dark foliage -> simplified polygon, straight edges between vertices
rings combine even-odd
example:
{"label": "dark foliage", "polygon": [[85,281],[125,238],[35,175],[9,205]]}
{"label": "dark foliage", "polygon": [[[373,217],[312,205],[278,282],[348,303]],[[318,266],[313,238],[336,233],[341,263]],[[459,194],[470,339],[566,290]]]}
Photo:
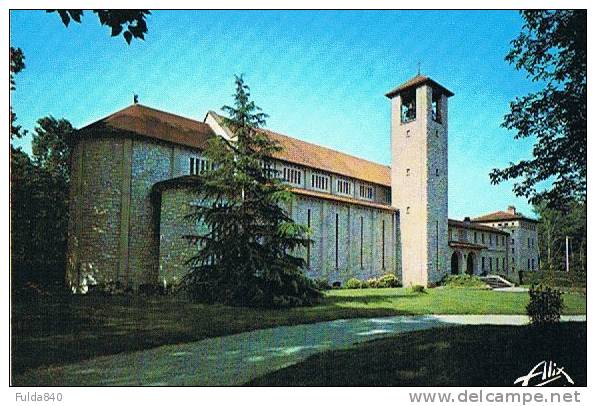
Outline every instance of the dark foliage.
{"label": "dark foliage", "polygon": [[[26,67],[24,62],[25,58],[23,51],[19,48],[10,47],[10,91],[16,90],[15,75],[22,71]],[[12,104],[10,107],[10,140],[14,137],[21,138],[26,132],[21,126],[16,124],[17,117],[12,109]]]}
{"label": "dark foliage", "polygon": [[10,182],[11,202],[11,263],[12,275],[15,286],[21,288],[29,283],[51,285],[63,282],[66,256],[66,242],[68,218],[68,189],[69,181],[68,160],[71,153],[66,141],[74,129],[67,120],[47,117],[39,120],[33,136],[33,159],[21,150],[11,147],[11,177]]}
{"label": "dark foliage", "polygon": [[317,290],[323,291],[326,290],[330,290],[332,287],[326,278],[316,278],[312,280]]}
{"label": "dark foliage", "polygon": [[189,261],[190,271],[185,280],[185,289],[197,300],[209,303],[215,302],[245,306],[282,307],[312,304],[320,295],[313,282],[303,275],[304,260],[296,254],[310,243],[307,227],[294,223],[284,208],[293,197],[288,187],[283,184],[272,167],[271,157],[281,148],[259,129],[265,124],[265,116],[250,98],[249,89],[241,76],[236,78],[235,105],[221,108],[229,115],[223,121],[233,134],[230,140],[220,137],[213,138],[205,153],[211,168],[197,177],[197,184],[204,197],[189,217],[199,225],[204,225],[207,231],[187,237],[201,248],[197,255]]}
{"label": "dark foliage", "polygon": [[585,284],[587,265],[587,203],[570,202],[564,210],[550,208],[543,204],[535,206],[535,211],[540,220],[537,227],[540,256],[540,262],[541,270],[553,274],[566,271],[566,238],[569,238],[569,265],[570,271],[567,277],[577,282]]}
{"label": "dark foliage", "polygon": [[[544,84],[543,89],[511,101],[511,112],[504,117],[503,127],[516,131],[515,139],[536,137],[532,159],[523,160],[504,169],[494,169],[489,176],[493,184],[512,179],[524,179],[514,185],[515,195],[527,197],[532,204],[545,203],[550,207],[562,208],[572,201],[586,202],[587,151],[587,18],[585,10],[527,10],[522,12],[525,22],[522,32],[512,43],[512,49],[505,58],[518,69],[524,69],[531,80]],[[550,182],[551,186],[543,190],[537,190]]]}
{"label": "dark foliage", "polygon": [[[113,37],[121,34],[129,45],[133,38],[144,40],[144,36],[147,32],[147,26],[146,22],[147,16],[151,14],[149,10],[93,10],[93,13],[97,15],[101,24],[107,26],[111,29],[111,36]],[[46,10],[49,13],[57,12],[66,28],[70,24],[71,20],[80,23],[85,10]]]}
{"label": "dark foliage", "polygon": [[530,301],[526,308],[532,324],[541,325],[555,323],[560,320],[560,316],[564,306],[561,291],[547,286],[537,285],[539,286],[532,286],[529,291]]}
{"label": "dark foliage", "polygon": [[25,67],[24,59],[25,60],[24,54],[20,48],[10,47],[10,90],[15,90],[15,85],[14,76],[23,70]]}

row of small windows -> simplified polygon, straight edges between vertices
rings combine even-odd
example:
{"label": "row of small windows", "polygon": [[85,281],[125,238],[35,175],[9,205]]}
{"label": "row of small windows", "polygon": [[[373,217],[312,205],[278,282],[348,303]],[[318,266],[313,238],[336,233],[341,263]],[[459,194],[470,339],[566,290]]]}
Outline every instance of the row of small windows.
{"label": "row of small windows", "polygon": [[510,226],[512,227],[516,225],[516,223],[514,222],[510,223],[498,223],[498,227],[510,227]]}
{"label": "row of small windows", "polygon": [[349,181],[341,179],[337,179],[337,193],[349,195],[353,194],[352,193],[352,185]]}
{"label": "row of small windows", "polygon": [[[536,226],[533,224],[526,222],[521,221],[519,224],[522,228],[530,230],[536,230]],[[493,226],[504,227],[514,227],[518,225],[518,223],[516,222],[506,222],[504,223],[497,223],[493,224]]]}
{"label": "row of small windows", "polygon": [[330,190],[329,189],[329,177],[324,175],[318,174],[314,174],[314,172],[311,176],[311,187],[321,190],[326,191]]}
{"label": "row of small windows", "polygon": [[[506,258],[494,258],[495,262],[496,271],[502,270],[505,271],[506,269]],[[535,258],[527,258],[527,270],[536,271],[536,263]],[[493,272],[493,258],[488,256],[488,270]],[[486,258],[482,256],[482,263],[481,267],[483,271],[487,270],[486,263]],[[516,259],[512,258],[512,265],[515,269],[515,260]]]}
{"label": "row of small windows", "polygon": [[[506,237],[504,236],[494,236],[495,245],[498,246],[500,245],[505,246],[506,244]],[[493,235],[489,233],[489,245],[493,245]],[[485,234],[481,232],[481,242],[485,244]],[[477,232],[475,232],[474,235],[474,241],[476,244],[477,240]]]}
{"label": "row of small windows", "polygon": [[192,175],[198,175],[206,172],[211,170],[215,167],[212,162],[204,158],[190,157],[189,160],[189,173]]}
{"label": "row of small windows", "polygon": [[[475,244],[479,243],[484,244],[488,241],[489,246],[494,244],[498,247],[499,246],[506,246],[506,237],[504,236],[495,235],[488,233],[488,239],[486,238],[486,234],[481,232],[481,233],[474,231],[473,236],[473,241]],[[460,241],[467,241],[465,230],[461,229],[460,228],[458,237]],[[449,239],[452,240],[453,238],[453,232],[450,228],[449,233]]]}
{"label": "row of small windows", "polygon": [[[310,181],[310,185],[313,189],[328,192],[330,192],[331,177],[317,172],[311,174]],[[302,170],[288,167],[283,169],[283,178],[286,182],[301,186],[302,184]],[[346,195],[353,196],[353,188],[354,182],[340,178],[336,180],[336,193]],[[358,196],[363,199],[371,200],[375,200],[375,187],[371,185],[361,184],[358,189]],[[384,198],[386,203],[391,202],[391,193],[390,189],[385,189]]]}
{"label": "row of small windows", "polygon": [[[198,175],[214,169],[215,165],[207,159],[198,157],[189,157],[189,173],[192,175]],[[286,182],[296,185],[301,186],[303,182],[303,174],[301,169],[290,167],[284,167],[282,173],[282,179]],[[311,188],[328,192],[330,188],[330,177],[319,173],[313,173],[311,176]],[[352,182],[344,179],[337,179],[336,188],[337,193],[347,195],[352,195]],[[359,185],[359,197],[365,199],[374,200],[374,187],[369,185]],[[273,177],[278,173],[271,162],[262,162],[262,166],[267,175]],[[390,191],[388,188],[385,192],[385,198],[386,202],[390,202],[391,196]]]}
{"label": "row of small windows", "polygon": [[297,185],[301,185],[302,183],[302,171],[298,169],[286,167],[284,167],[283,170],[283,180],[289,183]]}
{"label": "row of small windows", "polygon": [[373,200],[374,196],[374,188],[371,186],[364,185],[360,185],[359,190],[359,196],[362,198],[366,199]]}
{"label": "row of small windows", "polygon": [[268,178],[276,178],[278,175],[278,173],[274,166],[274,164],[270,161],[261,161],[261,168],[262,166],[264,176]]}
{"label": "row of small windows", "polygon": [[481,268],[483,272],[488,270],[489,271],[493,271],[493,258],[495,264],[496,272],[500,270],[505,271],[506,269],[506,259],[497,257],[496,258],[490,257],[488,257],[488,269],[486,263],[487,258],[482,256],[481,261]]}

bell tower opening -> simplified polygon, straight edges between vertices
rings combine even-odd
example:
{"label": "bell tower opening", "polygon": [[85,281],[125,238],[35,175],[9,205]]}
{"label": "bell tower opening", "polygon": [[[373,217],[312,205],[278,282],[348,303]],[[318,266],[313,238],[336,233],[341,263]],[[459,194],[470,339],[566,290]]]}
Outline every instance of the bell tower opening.
{"label": "bell tower opening", "polygon": [[441,98],[442,94],[438,91],[434,89],[432,91],[432,104],[431,102],[432,110],[432,120],[438,123],[442,123],[441,104]]}
{"label": "bell tower opening", "polygon": [[400,116],[401,114],[401,123],[407,123],[416,120],[416,94],[415,90],[411,90],[404,93],[401,98],[402,98]]}

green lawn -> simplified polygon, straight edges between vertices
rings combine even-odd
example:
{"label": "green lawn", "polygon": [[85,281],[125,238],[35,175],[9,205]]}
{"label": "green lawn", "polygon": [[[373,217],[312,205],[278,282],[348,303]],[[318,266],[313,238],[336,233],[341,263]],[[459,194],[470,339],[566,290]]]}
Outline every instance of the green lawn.
{"label": "green lawn", "polygon": [[[394,337],[362,343],[345,350],[331,351],[311,356],[302,362],[258,378],[249,384],[257,386],[482,386],[512,386],[516,378],[528,374],[538,362],[551,360],[566,371],[578,386],[586,386],[587,352],[586,323],[562,323],[546,330],[530,326],[464,326],[433,329],[401,334]],[[566,380],[562,378],[552,384],[558,386],[566,385]]]}
{"label": "green lawn", "polygon": [[[355,309],[391,309],[402,314],[525,314],[525,307],[529,299],[528,292],[496,292],[491,290],[467,288],[442,288],[428,289],[424,294],[411,294],[407,288],[392,289],[335,290],[328,293],[328,300],[335,303],[339,306]],[[578,293],[565,293],[563,297],[565,305],[564,314],[586,314],[586,296]]]}
{"label": "green lawn", "polygon": [[[162,345],[180,343],[256,329],[284,325],[291,325],[345,318],[424,314],[524,314],[528,293],[508,293],[469,289],[431,289],[421,294],[411,294],[406,288],[389,289],[335,290],[326,293],[324,303],[317,306],[282,310],[268,310],[194,304],[170,297],[145,298],[141,297],[61,296],[42,297],[32,301],[13,303],[12,314],[12,361],[13,373],[19,373],[28,368],[53,364],[62,364],[102,355],[145,349]],[[586,295],[568,293],[564,295],[565,314],[586,314]]]}

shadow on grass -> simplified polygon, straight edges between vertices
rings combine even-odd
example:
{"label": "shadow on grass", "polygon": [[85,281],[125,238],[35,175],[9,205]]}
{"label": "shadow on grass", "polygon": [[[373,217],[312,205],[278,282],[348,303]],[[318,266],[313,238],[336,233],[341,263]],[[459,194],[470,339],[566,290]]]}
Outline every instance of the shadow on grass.
{"label": "shadow on grass", "polygon": [[[305,324],[340,319],[405,315],[410,313],[398,311],[390,306],[391,299],[406,298],[407,295],[368,295],[357,297],[340,297],[328,296],[322,304],[310,307],[273,310],[197,304],[175,297],[104,296],[91,295],[87,296],[48,296],[12,303],[12,374],[20,374],[28,369],[46,366],[67,364],[103,355],[108,355],[142,350],[170,344],[177,344],[258,329],[287,325]],[[371,307],[340,306],[344,303],[357,303]]]}
{"label": "shadow on grass", "polygon": [[[534,366],[543,361],[552,361],[565,368],[577,386],[586,386],[587,352],[586,323],[561,323],[551,328],[543,329],[530,326],[463,326],[434,329],[401,334],[397,336],[363,343],[346,350],[330,351],[312,356],[300,363],[258,378],[248,384],[254,386],[502,386],[512,386],[516,378],[527,374]],[[554,382],[555,386],[569,384],[564,378]]]}

